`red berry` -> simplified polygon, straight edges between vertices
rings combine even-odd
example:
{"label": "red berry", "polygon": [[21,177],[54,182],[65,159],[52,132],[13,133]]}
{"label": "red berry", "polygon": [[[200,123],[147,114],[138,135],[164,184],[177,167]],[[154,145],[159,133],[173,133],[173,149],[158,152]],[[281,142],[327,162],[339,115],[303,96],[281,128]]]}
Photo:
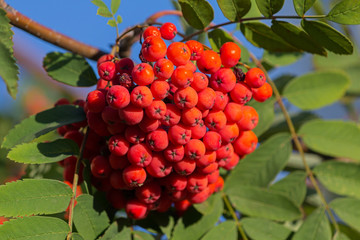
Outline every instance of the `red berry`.
{"label": "red berry", "polygon": [[172,40],[176,35],[177,34],[177,30],[176,26],[172,23],[168,22],[165,22],[160,28],[161,37],[164,39],[168,40]]}

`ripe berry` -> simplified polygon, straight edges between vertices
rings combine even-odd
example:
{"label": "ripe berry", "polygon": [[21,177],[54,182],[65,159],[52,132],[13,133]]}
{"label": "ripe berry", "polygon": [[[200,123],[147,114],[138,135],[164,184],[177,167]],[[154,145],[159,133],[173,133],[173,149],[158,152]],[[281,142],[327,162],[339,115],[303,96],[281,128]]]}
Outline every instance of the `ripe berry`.
{"label": "ripe berry", "polygon": [[108,177],[111,171],[111,168],[107,158],[103,157],[105,156],[97,155],[99,156],[94,157],[91,162],[91,172],[95,177],[102,178]]}
{"label": "ripe berry", "polygon": [[136,65],[133,70],[132,73],[132,78],[134,82],[138,85],[143,86],[150,84],[154,81],[154,73],[153,69],[150,64],[145,63],[141,63],[137,65]]}
{"label": "ripe berry", "polygon": [[153,96],[150,90],[147,86],[137,86],[131,91],[130,98],[131,103],[135,106],[138,107],[144,108],[150,106],[153,100]]}
{"label": "ripe berry", "polygon": [[144,112],[142,108],[134,106],[135,105],[129,104],[128,106],[124,108],[119,110],[119,115],[122,120],[124,120],[127,125],[134,125],[138,124],[142,121],[144,114]]}
{"label": "ripe berry", "polygon": [[125,208],[126,214],[127,212],[128,217],[137,220],[142,219],[146,217],[148,210],[147,205],[139,200],[137,199],[132,199],[128,201],[127,202]]}
{"label": "ripe berry", "polygon": [[108,81],[112,80],[114,77],[116,73],[116,68],[115,63],[111,61],[107,61],[100,64],[98,68],[98,73],[101,79]]}
{"label": "ripe berry", "polygon": [[243,106],[242,111],[242,117],[237,123],[237,125],[241,131],[246,131],[254,129],[257,125],[258,121],[258,114],[256,110],[253,107],[249,106]]}
{"label": "ripe berry", "polygon": [[170,162],[166,161],[162,153],[153,153],[152,159],[151,162],[146,168],[147,173],[153,177],[158,178],[162,178],[168,175],[172,172],[172,165]]}
{"label": "ripe berry", "polygon": [[128,152],[130,145],[130,143],[121,135],[113,135],[109,140],[108,146],[111,153],[117,156],[123,156]]}
{"label": "ripe berry", "polygon": [[121,109],[129,105],[130,101],[130,95],[128,91],[125,87],[117,85],[111,87],[107,93],[106,98],[108,104],[112,107],[116,109]]}
{"label": "ripe berry", "polygon": [[190,50],[187,45],[181,42],[174,42],[168,46],[167,52],[167,56],[170,61],[176,66],[179,66],[184,65],[190,60],[191,54]]}
{"label": "ripe berry", "polygon": [[195,91],[199,92],[207,87],[209,82],[208,77],[204,74],[199,72],[195,72],[193,75],[193,82],[191,83],[191,87],[194,88]]}
{"label": "ripe berry", "polygon": [[188,87],[186,88],[177,90],[174,95],[174,102],[177,107],[181,109],[187,108],[191,108],[195,107],[198,102],[198,95],[194,89],[190,87]]}
{"label": "ripe berry", "polygon": [[161,37],[164,39],[168,40],[172,40],[176,35],[177,33],[177,29],[175,25],[173,23],[167,22],[168,23],[164,23],[160,28]]}
{"label": "ripe berry", "polygon": [[214,90],[224,92],[222,93],[227,93],[231,91],[235,86],[236,82],[236,78],[233,72],[230,68],[221,68],[211,76],[210,83],[210,85]]}
{"label": "ripe berry", "polygon": [[126,185],[130,187],[137,187],[142,186],[146,179],[146,172],[144,168],[138,166],[132,165],[130,165],[123,170],[123,179]]}
{"label": "ripe berry", "polygon": [[166,81],[160,80],[156,80],[151,84],[150,89],[152,94],[154,98],[154,99],[158,100],[162,100],[166,98],[169,95],[170,87],[169,83]]}
{"label": "ripe berry", "polygon": [[207,50],[202,53],[200,57],[197,61],[197,65],[199,70],[203,73],[208,74],[213,74],[220,69],[221,65],[221,61],[220,57],[215,51],[211,50]]}
{"label": "ripe berry", "polygon": [[199,42],[195,40],[190,40],[186,42],[186,44],[189,48],[191,52],[191,60],[197,60],[199,59],[201,55],[204,50],[203,45]]}
{"label": "ripe berry", "polygon": [[158,129],[149,133],[146,137],[146,142],[148,147],[153,151],[154,151],[158,152],[166,149],[169,143],[168,136],[166,131],[162,129]]}
{"label": "ripe berry", "polygon": [[259,68],[252,68],[246,73],[245,77],[245,81],[247,85],[251,88],[258,88],[265,84],[266,80],[266,79],[264,72]]}
{"label": "ripe berry", "polygon": [[154,62],[160,59],[165,57],[167,49],[166,46],[165,42],[159,37],[155,36],[150,36],[152,37],[147,37],[144,41],[142,45],[142,49],[141,51],[142,55],[146,61],[150,62]]}
{"label": "ripe berry", "polygon": [[154,72],[155,76],[161,79],[169,79],[171,76],[174,70],[174,65],[170,60],[163,58],[160,59],[155,62],[154,67]]}
{"label": "ripe berry", "polygon": [[104,91],[96,90],[89,92],[87,96],[87,108],[90,112],[99,113],[104,109],[106,104],[106,100],[105,96]]}
{"label": "ripe berry", "polygon": [[241,82],[242,83],[237,83],[234,88],[230,93],[231,99],[235,102],[243,105],[251,100],[252,95],[252,91],[251,90],[245,83]]}
{"label": "ripe berry", "polygon": [[264,85],[259,88],[254,88],[252,89],[253,97],[256,101],[260,102],[264,102],[265,101],[272,96],[273,91],[271,85],[269,83],[265,82]]}
{"label": "ripe berry", "polygon": [[149,165],[152,159],[152,157],[150,148],[148,148],[148,146],[142,143],[138,144],[137,144],[130,147],[127,155],[129,162],[134,165],[141,167],[145,167]]}
{"label": "ripe berry", "polygon": [[235,152],[241,156],[248,154],[249,154],[255,150],[258,142],[258,139],[254,132],[250,131],[242,131],[239,136],[233,143],[233,145]]}
{"label": "ripe berry", "polygon": [[225,42],[220,49],[220,55],[223,67],[229,68],[233,67],[239,62],[241,55],[241,51],[240,47],[236,44],[232,42]]}
{"label": "ripe berry", "polygon": [[193,80],[193,72],[183,67],[179,67],[175,69],[171,77],[171,83],[175,85],[178,88],[184,88],[189,87]]}
{"label": "ripe berry", "polygon": [[146,204],[150,204],[155,202],[160,198],[161,194],[161,188],[157,182],[150,182],[146,184],[140,187],[141,188],[136,188],[135,192],[135,196],[142,202]]}
{"label": "ripe berry", "polygon": [[150,26],[146,28],[143,33],[143,39],[145,39],[150,36],[159,36],[160,38],[161,34],[158,28],[154,26]]}

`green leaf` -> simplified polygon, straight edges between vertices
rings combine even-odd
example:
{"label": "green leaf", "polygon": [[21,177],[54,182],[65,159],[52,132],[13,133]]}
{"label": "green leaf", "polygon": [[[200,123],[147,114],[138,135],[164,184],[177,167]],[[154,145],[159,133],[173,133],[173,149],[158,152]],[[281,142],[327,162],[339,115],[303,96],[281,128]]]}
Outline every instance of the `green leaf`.
{"label": "green leaf", "polygon": [[14,217],[35,214],[51,214],[65,211],[69,204],[72,195],[72,191],[68,185],[60,181],[47,179],[25,179],[22,181],[11,182],[0,186],[0,216]]}
{"label": "green leaf", "polygon": [[76,233],[72,233],[71,238],[73,240],[84,240],[82,236],[80,234]]}
{"label": "green leaf", "polygon": [[237,188],[233,188],[228,191],[228,195],[235,208],[242,213],[250,216],[263,218],[272,220],[281,221],[290,221],[295,220],[301,217],[301,213],[299,208],[288,198],[280,194],[256,187],[250,186],[244,186],[239,184]]}
{"label": "green leaf", "polygon": [[107,8],[106,4],[101,0],[92,0],[91,2],[95,5],[99,7]]}
{"label": "green leaf", "polygon": [[248,236],[249,236],[254,240],[285,240],[290,235],[291,231],[283,226],[279,224],[269,220],[260,218],[245,218],[241,220],[244,229]]}
{"label": "green leaf", "polygon": [[270,186],[270,190],[274,192],[276,192],[283,195],[287,197],[294,202],[297,206],[301,206],[305,198],[306,194],[306,179],[307,175],[306,172],[302,171],[294,171],[284,178]]}
{"label": "green leaf", "polygon": [[205,0],[179,0],[179,1],[183,15],[188,24],[197,29],[203,29],[209,25],[214,18],[214,11],[210,3]]}
{"label": "green leaf", "polygon": [[208,39],[211,47],[214,51],[219,52],[222,45],[227,42],[234,42],[240,47],[241,51],[241,61],[247,63],[250,61],[250,55],[247,49],[247,48],[240,44],[236,41],[234,41],[233,37],[228,33],[223,30],[218,28],[213,30],[214,31],[208,32]]}
{"label": "green leaf", "polygon": [[86,194],[82,194],[77,199],[77,203],[74,209],[74,223],[76,228],[81,235],[86,239],[94,239],[109,226],[109,219],[105,211],[100,213],[95,210],[93,206],[94,198],[93,196]]}
{"label": "green leaf", "polygon": [[[261,136],[259,140],[262,141],[268,138],[277,133],[284,132],[289,132],[289,129],[285,119],[284,118],[282,114],[281,116],[277,116],[277,117],[274,122],[270,129],[268,130],[263,134]],[[295,128],[295,130],[298,130],[302,125],[308,121],[315,119],[319,119],[318,118],[315,114],[308,112],[301,112],[294,114],[290,115],[291,118]]]}
{"label": "green leaf", "polygon": [[[290,158],[287,164],[287,168],[294,169],[300,169],[305,170],[305,167],[302,158],[300,154],[294,152],[290,157]],[[312,168],[322,163],[322,157],[317,154],[305,153],[304,155],[308,166],[311,168]]]}
{"label": "green leaf", "polygon": [[248,13],[251,7],[251,1],[249,0],[217,0],[217,2],[222,12],[226,18],[233,22],[239,21],[246,13]]}
{"label": "green leaf", "polygon": [[78,155],[79,151],[79,147],[73,140],[67,139],[58,139],[57,141],[51,142],[37,143],[37,142],[21,144],[11,149],[7,156],[11,160],[21,163],[32,164],[37,164],[57,162],[62,160],[70,156],[74,155]]}
{"label": "green leaf", "polygon": [[[351,240],[356,240],[360,239],[360,232],[355,230],[355,229],[352,228],[347,225],[341,224],[340,223],[338,224],[341,232],[345,234],[342,235],[345,235],[349,237],[350,239]],[[347,240],[349,239],[344,239]]]}
{"label": "green leaf", "polygon": [[249,12],[244,16],[244,18],[257,17],[261,17],[262,15],[258,8],[257,3],[256,5],[256,0],[250,0],[251,4],[251,5]]}
{"label": "green leaf", "polygon": [[349,55],[353,53],[354,49],[351,40],[331,26],[324,22],[318,21],[310,21],[302,20],[301,24],[303,28],[310,36],[314,40],[319,44],[326,48],[328,50],[335,53],[340,54],[345,54]]}
{"label": "green leaf", "polygon": [[346,67],[342,69],[349,75],[351,82],[351,83],[348,89],[347,88],[347,93],[359,95],[360,93],[360,77],[359,79],[360,73],[360,63],[356,64],[358,65],[348,66],[346,66]]}
{"label": "green leaf", "polygon": [[71,86],[84,87],[94,86],[97,82],[97,78],[93,70],[84,57],[71,53],[50,52],[46,55],[43,61],[43,66],[47,73],[51,77],[55,80]]}
{"label": "green leaf", "polygon": [[214,208],[210,211],[203,215],[198,212],[191,206],[185,213],[183,217],[179,219],[173,231],[173,236],[172,240],[194,239],[198,239],[205,233],[209,230],[213,228],[215,224],[219,219],[222,214],[223,210],[223,202],[221,198],[220,194],[216,194],[215,196]]}
{"label": "green leaf", "polygon": [[303,55],[302,53],[296,52],[290,53],[274,52],[264,51],[263,57],[262,60],[273,67],[285,66],[293,63],[299,60]]}
{"label": "green leaf", "polygon": [[5,137],[1,147],[4,148],[9,149],[15,146],[15,145],[30,141],[38,137],[54,130],[61,126],[85,120],[86,116],[82,108],[72,105],[61,105],[44,111],[37,114],[29,117],[18,124],[11,130],[9,132],[6,137]]}
{"label": "green leaf", "polygon": [[270,51],[277,52],[295,52],[300,51],[290,45],[272,31],[270,27],[260,22],[253,22],[251,23],[241,23],[240,28],[243,34],[248,41],[257,47],[263,48]]}
{"label": "green leaf", "polygon": [[351,198],[339,198],[334,200],[329,204],[329,205],[342,220],[350,226],[358,231],[360,231],[360,200]]}
{"label": "green leaf", "polygon": [[237,240],[237,226],[235,222],[230,220],[223,222],[218,225],[205,234],[205,236],[200,240],[209,240],[220,239],[233,240]]}
{"label": "green leaf", "polygon": [[111,11],[113,14],[114,16],[115,14],[118,10],[120,6],[121,0],[111,0]]}
{"label": "green leaf", "polygon": [[360,186],[360,164],[331,161],[327,161],[318,166],[314,170],[315,175],[325,187],[332,192],[343,195],[351,196],[360,199],[360,190],[358,186]]}
{"label": "green leaf", "polygon": [[314,4],[316,0],[293,0],[294,7],[296,11],[297,14],[302,17]]}
{"label": "green leaf", "polygon": [[343,0],[333,7],[330,11],[326,17],[329,20],[337,23],[344,24],[360,24],[360,0]]}
{"label": "green leaf", "polygon": [[101,239],[102,240],[126,240],[131,239],[131,231],[130,227],[128,227],[121,223],[119,223],[116,221],[114,221],[106,231]]}
{"label": "green leaf", "polygon": [[9,18],[6,15],[6,11],[4,11],[1,7],[0,10],[0,42],[4,44],[6,48],[8,48],[10,51],[12,55],[13,51],[13,44],[12,40],[13,36],[13,31],[11,30],[11,26]]}
{"label": "green leaf", "polygon": [[58,218],[37,216],[19,218],[6,222],[2,225],[0,225],[0,239],[3,240],[50,240],[64,240],[69,232],[69,228],[67,223],[62,220]]}
{"label": "green leaf", "polygon": [[119,24],[123,22],[123,20],[121,16],[119,14],[117,17],[117,23]]}
{"label": "green leaf", "polygon": [[343,69],[349,66],[353,66],[359,63],[360,61],[359,55],[357,51],[355,51],[354,54],[350,55],[340,55],[330,52],[329,52],[327,57],[316,55],[313,56],[314,64],[316,69],[331,69],[338,68]]}
{"label": "green leaf", "polygon": [[117,22],[115,20],[111,19],[109,20],[108,20],[107,24],[112,27],[116,27],[117,26]]}
{"label": "green leaf", "polygon": [[272,24],[271,29],[286,42],[296,48],[299,49],[315,54],[326,56],[327,54],[326,50],[321,46],[316,43],[306,32],[294,25],[290,23],[283,21],[272,21]]}
{"label": "green leaf", "polygon": [[99,15],[103,17],[110,18],[113,16],[109,9],[107,8],[109,7],[99,7],[97,11],[97,15]]}
{"label": "green leaf", "polygon": [[280,11],[284,4],[284,0],[256,0],[257,5],[260,11],[266,18],[270,18],[272,16],[276,13]]}
{"label": "green leaf", "polygon": [[306,145],[313,150],[326,155],[338,157],[347,157],[356,160],[360,161],[360,131],[359,127],[355,124],[351,122],[335,121],[313,120],[305,124],[300,128],[299,133]]}
{"label": "green leaf", "polygon": [[295,240],[327,240],[331,239],[331,234],[332,234],[329,222],[327,217],[325,214],[325,210],[322,208],[318,208],[309,216],[306,219],[298,231],[297,231],[292,239]]}
{"label": "green leaf", "polygon": [[337,232],[339,233],[335,236],[334,240],[349,240],[351,239],[347,237],[347,235],[341,232]]}
{"label": "green leaf", "polygon": [[256,135],[259,136],[263,133],[268,129],[269,129],[274,119],[274,108],[275,98],[271,98],[266,101],[261,103],[256,101],[251,101],[248,105],[253,107],[257,112],[259,116],[259,120],[257,125],[254,130],[253,130]]}
{"label": "green leaf", "polygon": [[224,191],[227,192],[231,190],[236,190],[240,186],[250,185],[253,186],[266,187],[285,166],[290,156],[292,148],[291,145],[291,138],[289,134],[278,134],[271,137],[257,148],[253,153],[248,155],[243,159],[239,163],[230,173],[227,179],[224,187]]}
{"label": "green leaf", "polygon": [[16,61],[13,55],[13,43],[12,39],[13,37],[13,33],[11,27],[10,21],[6,15],[6,12],[0,8],[0,67],[1,65],[0,72],[0,76],[3,80],[7,86],[7,90],[14,100],[16,98],[18,83],[18,73],[19,75],[18,66],[16,65]]}
{"label": "green leaf", "polygon": [[3,44],[5,43],[0,42],[0,76],[3,80],[7,86],[7,90],[14,100],[16,98],[18,83],[18,73],[19,75],[18,67],[16,64],[15,57],[14,59],[12,51]]}
{"label": "green leaf", "polygon": [[326,71],[322,71],[314,72],[302,75],[294,79],[288,84],[286,86],[283,91],[283,95],[293,104],[303,110],[310,110],[320,108],[333,103],[342,97],[345,93],[350,83],[348,76],[342,71],[338,70],[330,70]]}
{"label": "green leaf", "polygon": [[134,238],[132,239],[137,240],[155,240],[154,236],[151,235],[145,232],[141,231],[134,231],[133,234]]}

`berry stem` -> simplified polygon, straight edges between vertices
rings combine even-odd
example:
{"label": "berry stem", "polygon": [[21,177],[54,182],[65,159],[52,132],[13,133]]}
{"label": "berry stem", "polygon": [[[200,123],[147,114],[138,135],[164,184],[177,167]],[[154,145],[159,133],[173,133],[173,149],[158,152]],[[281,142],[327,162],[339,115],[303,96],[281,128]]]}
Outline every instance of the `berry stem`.
{"label": "berry stem", "polygon": [[248,240],[248,239],[236,214],[235,211],[230,202],[228,199],[227,195],[223,192],[222,193],[222,197],[224,202],[226,206],[230,212],[238,227],[238,230],[241,235],[243,239],[244,240]]}
{"label": "berry stem", "polygon": [[295,145],[300,155],[305,168],[307,174],[316,191],[319,196],[321,201],[329,215],[330,219],[333,224],[335,228],[335,236],[339,231],[339,227],[333,214],[322,192],[321,191],[312,171],[306,161],[304,151],[302,146],[299,140],[299,137],[296,132],[294,125],[288,112],[282,100],[282,98],[276,86],[269,76],[266,70],[259,60],[250,52],[250,57],[253,61],[265,74],[267,80],[273,89],[274,94],[277,102],[278,103],[285,118],[290,132]]}
{"label": "berry stem", "polygon": [[321,19],[326,17],[326,15],[308,15],[300,16],[284,15],[280,15],[278,16],[273,16],[268,18],[266,17],[257,17],[243,18],[238,21],[234,22],[231,21],[222,23],[221,24],[213,25],[207,27],[203,29],[193,33],[187,36],[181,40],[183,42],[192,39],[193,37],[205,32],[210,31],[208,30],[219,28],[228,25],[236,23],[240,23],[250,21],[266,20],[285,19],[298,19],[315,18],[319,18]]}
{"label": "berry stem", "polygon": [[70,204],[69,215],[68,226],[69,224],[69,232],[67,236],[67,240],[71,240],[73,220],[73,214],[75,203],[77,187],[78,183],[79,175],[80,164],[83,158],[83,155],[87,139],[89,131],[89,130],[88,126],[85,131],[86,131],[81,145],[80,152],[80,153],[77,159],[75,167],[75,171],[73,181],[73,188],[72,190],[73,192]]}
{"label": "berry stem", "polygon": [[97,60],[101,56],[106,53],[97,48],[78,41],[63,34],[57,32],[27,17],[16,10],[9,5],[3,0],[0,0],[0,8],[2,8],[7,12],[7,16],[10,20],[11,24],[43,40],[51,43],[62,48],[74,53],[78,54],[82,56],[93,60]]}

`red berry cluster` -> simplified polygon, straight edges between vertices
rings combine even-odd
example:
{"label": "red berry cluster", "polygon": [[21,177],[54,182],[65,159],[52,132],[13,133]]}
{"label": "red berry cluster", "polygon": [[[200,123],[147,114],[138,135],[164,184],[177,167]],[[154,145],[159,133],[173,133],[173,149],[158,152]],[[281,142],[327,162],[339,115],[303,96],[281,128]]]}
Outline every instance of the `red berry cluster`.
{"label": "red berry cluster", "polygon": [[[144,218],[149,210],[166,211],[173,205],[179,213],[184,212],[191,204],[204,202],[211,194],[222,189],[224,182],[219,173],[219,167],[229,170],[235,167],[241,158],[255,150],[258,140],[255,134],[251,131],[258,123],[258,114],[254,108],[245,105],[253,96],[255,100],[262,102],[272,95],[272,89],[266,82],[264,73],[259,68],[253,68],[244,74],[237,66],[242,52],[236,43],[228,42],[221,47],[220,54],[212,50],[205,50],[201,43],[194,40],[183,42],[172,42],[168,47],[163,39],[170,40],[176,36],[176,27],[171,23],[166,23],[159,28],[149,26],[143,33],[143,41],[140,56],[142,63],[135,65],[130,58],[118,59],[111,55],[102,56],[98,61],[98,71],[100,78],[96,89],[88,94],[84,108],[87,115],[87,123],[90,129],[84,152],[91,163],[92,184],[100,190],[107,192],[108,199],[114,207],[120,209],[124,208],[129,217],[136,219]],[[72,139],[80,144],[83,135],[71,125],[58,130],[64,137]],[[65,168],[64,175],[65,180],[71,181],[72,176],[66,174],[72,170],[74,158],[70,157],[64,161]]]}

